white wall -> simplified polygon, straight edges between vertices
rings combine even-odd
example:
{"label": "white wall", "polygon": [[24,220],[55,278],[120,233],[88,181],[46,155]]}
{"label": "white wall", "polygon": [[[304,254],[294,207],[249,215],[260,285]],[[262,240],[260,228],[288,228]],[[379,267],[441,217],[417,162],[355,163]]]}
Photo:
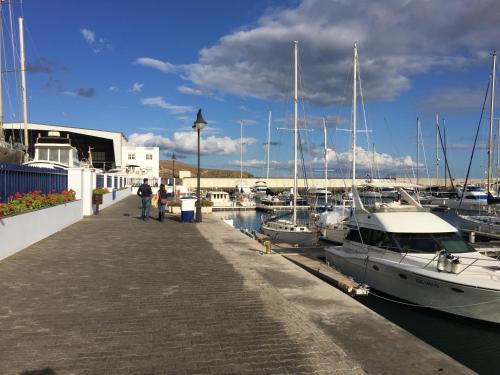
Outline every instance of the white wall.
{"label": "white wall", "polygon": [[28,212],[10,217],[0,219],[0,236],[1,240],[0,251],[0,260],[5,258],[49,236],[82,219],[83,215],[82,199],[61,205]]}

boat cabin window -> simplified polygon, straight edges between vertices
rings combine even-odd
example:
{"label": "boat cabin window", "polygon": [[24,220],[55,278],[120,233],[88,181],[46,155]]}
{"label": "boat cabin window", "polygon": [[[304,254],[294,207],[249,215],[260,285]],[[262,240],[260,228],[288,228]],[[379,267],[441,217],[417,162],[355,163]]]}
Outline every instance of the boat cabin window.
{"label": "boat cabin window", "polygon": [[64,150],[60,150],[60,163],[68,165],[69,164],[70,150],[68,149]]}
{"label": "boat cabin window", "polygon": [[486,194],[482,194],[480,195],[468,195],[464,198],[466,199],[477,200],[485,200],[487,199],[487,195]]}
{"label": "boat cabin window", "polygon": [[40,147],[39,149],[38,147],[38,159],[41,160],[48,160],[48,148],[44,147]]}
{"label": "boat cabin window", "polygon": [[456,233],[452,232],[452,233],[396,233],[392,234],[403,252],[432,253],[444,249],[451,253],[459,253],[472,252],[475,250],[468,244]]}
{"label": "boat cabin window", "polygon": [[59,162],[59,149],[55,149],[53,148],[48,150],[49,152],[49,159],[47,160],[54,162]]}
{"label": "boat cabin window", "polygon": [[347,235],[347,239],[353,241],[357,242],[361,242],[365,244],[370,246],[374,246],[385,249],[398,252],[400,251],[397,245],[394,241],[391,233],[367,228],[361,228],[359,229],[351,229]]}

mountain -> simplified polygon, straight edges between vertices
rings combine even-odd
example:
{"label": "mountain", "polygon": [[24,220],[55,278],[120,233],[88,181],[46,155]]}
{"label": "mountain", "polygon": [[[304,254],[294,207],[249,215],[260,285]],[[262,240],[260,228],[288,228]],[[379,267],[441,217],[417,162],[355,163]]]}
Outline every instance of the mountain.
{"label": "mountain", "polygon": [[[236,178],[240,177],[240,171],[238,170],[211,169],[205,168],[200,168],[201,173],[201,177],[215,177],[220,178],[229,177]],[[178,178],[180,170],[187,171],[191,171],[191,176],[196,178],[197,172],[197,166],[195,166],[175,160],[175,177]],[[160,177],[163,179],[172,177],[173,160],[160,160]],[[248,178],[255,177],[250,173],[243,171],[243,177]]]}

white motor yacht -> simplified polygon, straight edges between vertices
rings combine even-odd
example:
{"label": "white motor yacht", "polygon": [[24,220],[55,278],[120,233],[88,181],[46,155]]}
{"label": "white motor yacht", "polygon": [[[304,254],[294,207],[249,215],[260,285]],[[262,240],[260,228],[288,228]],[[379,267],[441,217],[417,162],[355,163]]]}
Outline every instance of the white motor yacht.
{"label": "white motor yacht", "polygon": [[459,197],[455,199],[449,199],[445,201],[446,206],[452,209],[456,209],[479,212],[486,211],[488,206],[488,198],[487,193],[484,189],[476,187],[468,188],[465,192],[459,193]]}
{"label": "white motor yacht", "polygon": [[500,261],[481,254],[464,241],[459,234],[458,230],[437,216],[427,211],[409,195],[399,189],[402,197],[409,205],[383,204],[369,210],[364,207],[358,196],[354,198],[355,207],[352,215],[348,220],[348,232],[342,246],[326,248],[325,253],[327,261],[346,274],[376,290],[419,305],[453,314],[490,322],[500,323]]}

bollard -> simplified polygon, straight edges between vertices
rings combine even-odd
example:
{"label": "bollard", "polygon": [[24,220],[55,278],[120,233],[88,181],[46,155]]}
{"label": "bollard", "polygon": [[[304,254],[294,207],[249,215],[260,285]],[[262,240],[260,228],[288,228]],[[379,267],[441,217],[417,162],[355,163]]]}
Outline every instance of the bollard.
{"label": "bollard", "polygon": [[475,232],[473,231],[472,230],[469,234],[469,242],[471,243],[475,243]]}
{"label": "bollard", "polygon": [[272,243],[270,239],[264,239],[263,242],[263,244],[265,248],[265,253],[267,254],[271,254],[272,250]]}

